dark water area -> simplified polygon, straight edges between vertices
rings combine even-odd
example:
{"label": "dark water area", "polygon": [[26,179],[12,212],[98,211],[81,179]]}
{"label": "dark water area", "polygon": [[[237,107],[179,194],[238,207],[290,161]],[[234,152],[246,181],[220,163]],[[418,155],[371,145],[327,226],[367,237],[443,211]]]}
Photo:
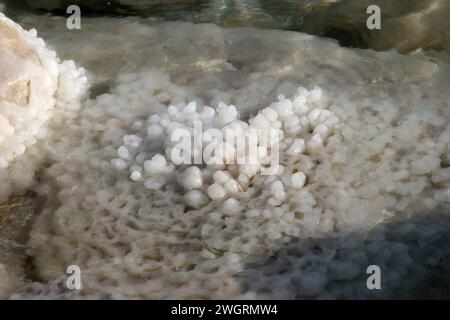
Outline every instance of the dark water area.
{"label": "dark water area", "polygon": [[[110,16],[118,17],[133,16],[169,21],[181,20],[197,23],[214,23],[223,27],[250,26],[260,28],[269,28],[298,31],[337,40],[342,46],[366,49],[370,48],[379,51],[394,49],[402,53],[422,52],[431,57],[447,62],[450,49],[450,0],[404,0],[398,1],[376,0],[308,0],[296,1],[284,0],[280,1],[268,0],[176,0],[169,1],[155,0],[117,0],[113,1],[93,0],[5,0],[5,4],[10,16],[19,13],[47,14],[63,16],[67,16],[66,10],[69,5],[75,4],[81,8],[82,15],[87,17]],[[369,5],[378,5],[381,11],[381,30],[369,30],[366,25],[368,15],[366,11]]]}

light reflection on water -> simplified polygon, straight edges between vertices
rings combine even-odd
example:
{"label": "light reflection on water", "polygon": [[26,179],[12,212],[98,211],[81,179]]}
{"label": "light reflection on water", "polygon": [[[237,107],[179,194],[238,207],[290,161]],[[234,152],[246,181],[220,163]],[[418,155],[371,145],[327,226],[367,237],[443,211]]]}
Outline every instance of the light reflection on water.
{"label": "light reflection on water", "polygon": [[[395,49],[402,53],[418,52],[425,51],[426,55],[448,63],[450,62],[450,0],[444,0],[266,0],[115,0],[111,1],[97,0],[5,0],[8,10],[7,14],[14,18],[14,14],[33,13],[49,13],[57,15],[66,15],[66,7],[71,4],[78,4],[82,9],[82,14],[86,16],[137,16],[165,20],[180,20],[198,23],[214,23],[224,27],[246,26],[292,30],[335,39],[343,46],[362,48],[370,48],[381,51]],[[371,3],[380,6],[382,17],[382,30],[367,30],[366,23],[367,15],[366,10]]]}

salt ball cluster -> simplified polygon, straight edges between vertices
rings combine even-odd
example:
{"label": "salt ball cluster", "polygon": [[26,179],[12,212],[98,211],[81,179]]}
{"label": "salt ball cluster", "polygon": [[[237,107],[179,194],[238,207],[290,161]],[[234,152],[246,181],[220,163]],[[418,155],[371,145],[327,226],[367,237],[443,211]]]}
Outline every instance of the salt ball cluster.
{"label": "salt ball cluster", "polygon": [[[271,182],[269,204],[273,206],[280,206],[286,198],[286,190],[298,190],[306,185],[307,175],[285,160],[294,159],[305,152],[314,153],[322,149],[327,138],[338,124],[339,120],[333,112],[326,109],[326,104],[322,88],[314,87],[311,91],[301,86],[291,99],[279,95],[278,100],[262,110],[247,121],[240,120],[236,107],[220,102],[216,109],[205,105],[200,111],[196,102],[168,106],[166,112],[149,116],[145,122],[137,121],[132,125],[136,130],[123,136],[122,143],[116,150],[117,157],[111,160],[112,166],[118,170],[127,171],[130,180],[143,183],[146,188],[154,190],[162,188],[166,183],[175,179],[185,192],[184,198],[188,206],[198,209],[211,201],[222,203],[223,209],[228,215],[241,211],[239,193],[248,191],[251,180],[257,175],[271,176],[276,181]],[[172,136],[181,128],[186,132],[192,155],[185,159],[187,163],[177,163],[172,156],[181,153]],[[203,142],[211,142],[210,130],[224,133],[212,143],[216,150],[215,155],[219,161],[215,162],[205,156],[206,149],[212,146]],[[256,152],[251,153],[250,148],[236,139],[226,139],[229,133],[234,137],[254,137]],[[159,150],[164,152],[157,153],[150,147],[160,141]],[[202,162],[191,165],[199,155]],[[196,131],[196,122],[201,124],[201,131]],[[269,129],[277,133],[272,136],[268,134]],[[238,156],[245,161],[237,162]],[[202,142],[196,144],[196,138]]]}

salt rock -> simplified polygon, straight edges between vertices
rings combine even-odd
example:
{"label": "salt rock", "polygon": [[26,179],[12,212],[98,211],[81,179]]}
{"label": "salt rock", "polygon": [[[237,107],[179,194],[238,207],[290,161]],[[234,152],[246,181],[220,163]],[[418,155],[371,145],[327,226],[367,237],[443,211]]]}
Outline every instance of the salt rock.
{"label": "salt rock", "polygon": [[50,116],[50,110],[54,107],[55,101],[53,97],[57,88],[57,80],[58,76],[56,54],[46,49],[43,41],[37,38],[35,30],[27,31],[0,13],[0,168],[7,168],[15,158],[23,154],[28,147],[35,143],[37,138],[42,136],[41,128]]}

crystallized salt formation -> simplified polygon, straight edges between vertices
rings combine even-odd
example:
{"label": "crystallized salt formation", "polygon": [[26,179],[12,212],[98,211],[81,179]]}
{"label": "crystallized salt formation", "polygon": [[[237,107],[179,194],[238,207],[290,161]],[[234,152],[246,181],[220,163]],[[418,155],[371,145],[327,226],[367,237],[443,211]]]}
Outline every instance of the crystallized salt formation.
{"label": "crystallized salt formation", "polygon": [[57,159],[62,154],[54,155],[50,146],[46,148],[42,144],[45,139],[53,134],[54,123],[60,125],[66,121],[80,105],[85,93],[87,80],[82,69],[78,70],[73,62],[59,62],[56,53],[47,49],[42,39],[36,37],[36,30],[25,31],[18,25],[0,13],[0,218],[0,239],[6,243],[0,254],[0,297],[4,297],[15,287],[23,281],[23,271],[25,266],[20,264],[24,259],[13,254],[16,247],[14,240],[5,236],[10,226],[16,226],[16,230],[11,230],[11,234],[21,234],[26,226],[30,213],[22,212],[16,216],[8,217],[8,207],[22,207],[12,199],[13,205],[5,204],[5,208],[1,207],[12,195],[21,196],[27,190],[32,189],[36,172],[47,155],[51,155],[52,159]]}
{"label": "crystallized salt formation", "polygon": [[36,30],[25,31],[17,24],[13,22],[0,13],[0,179],[2,183],[0,187],[0,203],[14,190],[12,184],[17,184],[16,188],[21,189],[33,172],[29,173],[27,166],[18,165],[7,171],[6,169],[11,166],[15,159],[26,153],[28,148],[36,143],[37,139],[43,139],[46,135],[46,130],[44,125],[50,116],[55,103],[54,95],[57,87],[58,70],[55,53],[46,49],[43,40],[36,38]]}
{"label": "crystallized salt formation", "polygon": [[[186,101],[188,94],[185,89],[172,83],[166,75],[155,71],[142,71],[137,73],[122,73],[113,91],[88,102],[80,112],[81,123],[68,121],[65,126],[77,139],[66,158],[55,163],[45,172],[52,184],[42,183],[38,191],[47,197],[57,194],[57,201],[45,208],[34,225],[30,242],[32,249],[37,274],[49,284],[37,283],[23,287],[14,297],[38,296],[44,297],[177,298],[281,297],[286,298],[334,295],[324,288],[340,279],[352,279],[364,264],[345,268],[328,256],[319,256],[302,245],[302,240],[356,227],[363,229],[372,227],[391,217],[431,211],[449,200],[446,170],[440,161],[449,151],[449,125],[434,108],[400,108],[390,99],[366,98],[352,100],[344,93],[344,99],[333,99],[333,95],[317,87],[309,90],[301,87],[291,96],[284,96],[245,120],[239,118],[239,108],[221,103],[212,106]],[[207,128],[244,132],[253,128],[274,128],[279,130],[279,165],[272,175],[260,175],[272,151],[258,139],[257,164],[179,164],[173,162],[171,151],[177,147],[170,137],[178,127],[192,133],[196,118],[202,120],[204,137],[208,137]],[[64,279],[64,267],[71,264],[79,265],[85,275],[81,292],[68,292],[57,284]],[[273,276],[258,274],[270,269],[261,259],[275,254],[287,245],[299,245],[286,251],[294,262],[274,270]],[[314,272],[300,262],[302,254],[307,259],[331,259],[328,264],[335,267],[331,273],[319,268]],[[48,139],[55,151],[68,152],[66,144]],[[405,256],[400,268],[408,268],[408,249],[400,246],[398,252]],[[297,286],[286,286],[286,280],[294,283],[297,279],[307,279]],[[230,149],[239,151],[237,145],[230,145]],[[169,95],[171,104],[165,104]],[[55,277],[55,270],[62,273]]]}
{"label": "crystallized salt formation", "polygon": [[[435,64],[398,55],[343,49],[332,43],[296,33],[246,29],[222,29],[211,26],[172,23],[149,26],[128,23],[121,31],[130,39],[129,45],[146,45],[145,62],[134,60],[139,70],[121,71],[106,93],[85,101],[87,86],[83,73],[67,62],[59,66],[61,80],[55,115],[49,121],[47,138],[38,143],[47,160],[34,191],[47,200],[32,228],[26,254],[33,262],[33,275],[8,294],[12,298],[300,298],[371,297],[376,294],[365,289],[366,266],[373,263],[386,270],[383,297],[392,297],[408,283],[426,273],[428,264],[439,267],[439,253],[435,256],[429,244],[439,239],[444,242],[450,223],[433,213],[448,209],[450,184],[450,135],[448,94],[439,85],[448,83],[444,74],[431,80],[436,70]],[[66,268],[70,265],[80,266],[83,290],[65,290]],[[237,142],[215,137],[212,132],[226,132],[253,138],[257,143],[254,151],[243,149]],[[174,137],[178,134],[192,143],[191,163],[177,161],[182,149]],[[246,67],[238,71],[224,63],[220,70],[200,69],[198,62],[227,61]],[[260,133],[268,129],[277,131],[279,144]],[[211,143],[217,147],[216,163],[208,163]],[[232,163],[236,155],[245,155],[251,163]],[[328,65],[323,65],[323,55],[340,57]],[[165,71],[144,68],[153,59],[153,66]],[[398,217],[404,218],[399,224],[389,222]],[[150,50],[166,50],[159,56]],[[263,174],[275,163],[274,170]],[[90,28],[87,18],[83,28]]]}
{"label": "crystallized salt formation", "polygon": [[43,123],[48,119],[55,102],[53,98],[57,85],[57,66],[55,53],[46,49],[43,40],[36,38],[36,31],[26,31],[0,13],[0,72],[1,76],[0,91],[0,168],[7,168],[16,157],[22,155],[29,146],[35,143],[36,139],[45,137],[45,132],[42,128]]}

